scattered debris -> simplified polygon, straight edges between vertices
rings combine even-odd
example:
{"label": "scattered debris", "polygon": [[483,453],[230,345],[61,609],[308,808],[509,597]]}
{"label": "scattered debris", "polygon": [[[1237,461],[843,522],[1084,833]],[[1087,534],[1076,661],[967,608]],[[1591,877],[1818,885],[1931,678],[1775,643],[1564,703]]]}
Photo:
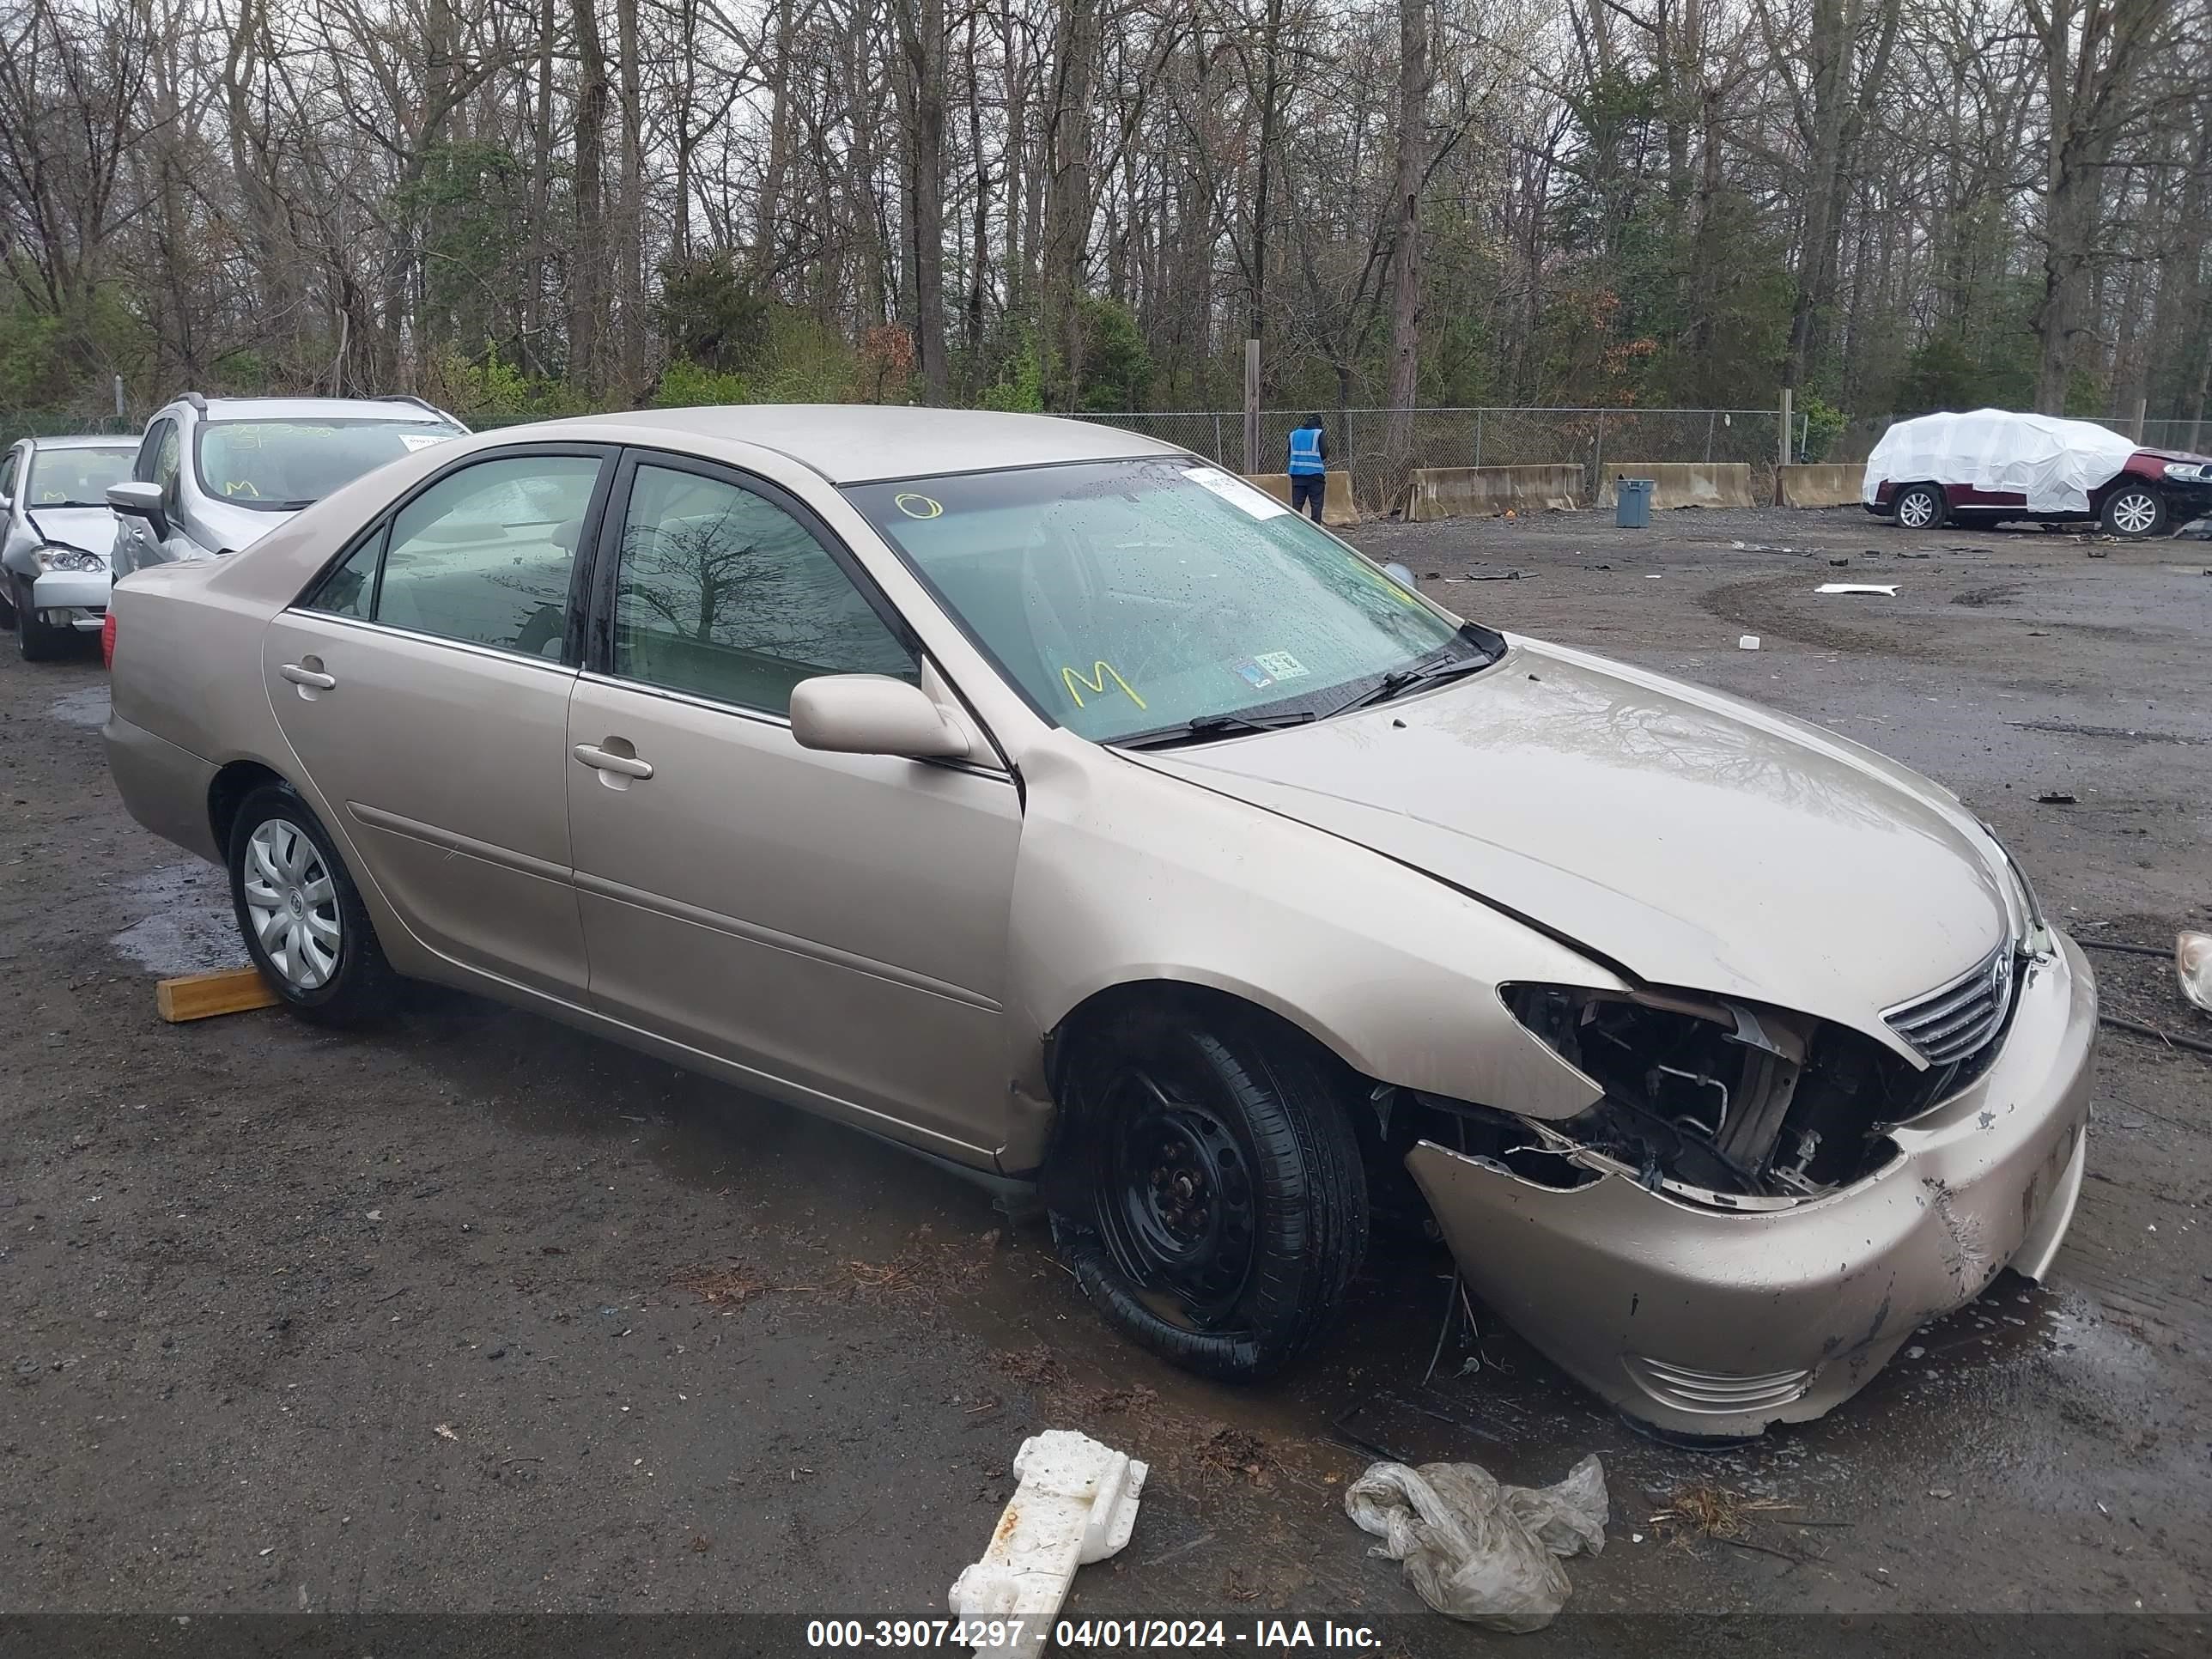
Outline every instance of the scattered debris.
{"label": "scattered debris", "polygon": [[1446,576],[1442,579],[1448,583],[1517,580],[1529,574],[1516,568],[1503,572],[1474,574],[1455,576]]}
{"label": "scattered debris", "polygon": [[[1053,1429],[1024,1440],[1012,1463],[1019,1486],[1006,1505],[982,1558],[963,1570],[948,1593],[947,1608],[957,1620],[1020,1620],[1041,1638],[1053,1626],[1079,1565],[1107,1559],[1121,1551],[1130,1540],[1148,1470],[1146,1464],[1075,1431]],[[1042,1644],[1011,1633],[1001,1644],[976,1646],[981,1653],[1034,1653]]]}
{"label": "scattered debris", "polygon": [[1035,1389],[1054,1386],[1065,1379],[1065,1371],[1057,1358],[1044,1345],[1037,1344],[1024,1349],[998,1352],[991,1357],[994,1368],[1014,1382]]}
{"label": "scattered debris", "polygon": [[1823,595],[1853,594],[1894,597],[1897,592],[1896,584],[1885,584],[1833,582],[1820,585],[1815,592]]}
{"label": "scattered debris", "polygon": [[1267,1484],[1267,1473],[1269,1459],[1265,1443],[1256,1435],[1224,1425],[1218,1429],[1198,1450],[1198,1466],[1213,1475],[1244,1479],[1255,1486]]}
{"label": "scattered debris", "polygon": [[440,1437],[451,1441],[458,1441],[459,1437],[454,1427],[449,1423],[441,1423],[434,1426],[433,1432]]}
{"label": "scattered debris", "polygon": [[2077,797],[2070,793],[2052,791],[2039,794],[2035,799],[2038,804],[2057,805],[2077,805]]}
{"label": "scattered debris", "polygon": [[2212,934],[2183,930],[2176,937],[2174,959],[2179,988],[2187,1000],[2201,1010],[2212,1014]]}
{"label": "scattered debris", "polygon": [[1602,1552],[1608,1504],[1602,1467],[1595,1454],[1589,1454],[1558,1485],[1540,1490],[1504,1486],[1473,1463],[1429,1463],[1413,1468],[1396,1462],[1376,1462],[1345,1490],[1345,1509],[1356,1525],[1385,1540],[1371,1553],[1401,1561],[1407,1582],[1431,1608],[1494,1631],[1522,1632],[1542,1629],[1556,1617],[1571,1591],[1570,1582],[1555,1558]]}
{"label": "scattered debris", "polygon": [[1847,568],[1850,562],[1849,556],[1844,556],[1830,557],[1828,562],[1832,568]]}
{"label": "scattered debris", "polygon": [[1746,651],[1758,651],[1761,645],[1760,636],[1748,634],[1740,636],[1737,648]]}

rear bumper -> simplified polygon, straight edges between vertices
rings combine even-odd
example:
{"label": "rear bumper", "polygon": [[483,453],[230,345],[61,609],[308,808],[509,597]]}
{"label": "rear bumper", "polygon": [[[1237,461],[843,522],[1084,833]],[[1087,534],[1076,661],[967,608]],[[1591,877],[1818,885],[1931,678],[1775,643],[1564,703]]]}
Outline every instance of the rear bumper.
{"label": "rear bumper", "polygon": [[100,629],[114,580],[107,569],[90,571],[51,571],[37,577],[33,586],[33,608],[41,613],[67,611],[71,626],[92,632]]}
{"label": "rear bumper", "polygon": [[1772,1421],[1815,1419],[1856,1394],[1922,1324],[1972,1301],[2008,1262],[2032,1278],[2045,1273],[2070,1221],[2081,1185],[2096,1024],[2094,979],[2077,947],[2062,939],[2056,956],[2030,965],[2003,1051],[1979,1080],[1926,1116],[1890,1132],[1900,1155],[1858,1185],[1783,1211],[1729,1212],[1692,1206],[1611,1173],[1571,1191],[1541,1186],[1424,1141],[1407,1158],[1468,1283],[1540,1350],[1626,1414],[1676,1432],[1707,1436],[1755,1435]]}
{"label": "rear bumper", "polygon": [[103,731],[110,770],[118,793],[132,817],[149,830],[214,863],[224,862],[216,845],[208,811],[209,793],[217,769],[214,764],[112,714]]}

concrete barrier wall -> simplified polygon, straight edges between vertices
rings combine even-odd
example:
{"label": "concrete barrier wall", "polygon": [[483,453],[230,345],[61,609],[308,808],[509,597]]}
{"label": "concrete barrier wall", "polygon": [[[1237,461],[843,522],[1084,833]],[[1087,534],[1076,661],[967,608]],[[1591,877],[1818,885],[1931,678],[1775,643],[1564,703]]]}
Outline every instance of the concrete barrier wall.
{"label": "concrete barrier wall", "polygon": [[1776,469],[1780,504],[1789,507],[1812,508],[1861,505],[1865,468],[1863,464],[1811,464],[1783,465]]}
{"label": "concrete barrier wall", "polygon": [[[1323,524],[1334,527],[1355,526],[1359,521],[1353,497],[1353,480],[1347,471],[1331,470],[1326,476],[1323,505]],[[1246,475],[1246,480],[1286,505],[1292,501],[1288,474]]]}
{"label": "concrete barrier wall", "polygon": [[1411,472],[1407,521],[1425,522],[1459,516],[1497,515],[1510,508],[1519,512],[1575,508],[1579,506],[1584,472],[1579,465],[1565,465],[1416,469]]}
{"label": "concrete barrier wall", "polygon": [[1689,507],[1748,507],[1755,505],[1752,465],[1747,463],[1607,463],[1603,465],[1597,503],[1600,507],[1611,507],[1616,501],[1615,482],[1621,477],[1650,479],[1654,483],[1651,505],[1656,510]]}

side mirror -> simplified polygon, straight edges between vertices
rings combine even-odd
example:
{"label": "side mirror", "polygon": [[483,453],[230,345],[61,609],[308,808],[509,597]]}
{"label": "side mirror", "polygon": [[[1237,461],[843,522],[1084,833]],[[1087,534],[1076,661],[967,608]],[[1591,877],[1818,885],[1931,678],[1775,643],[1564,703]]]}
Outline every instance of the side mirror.
{"label": "side mirror", "polygon": [[916,759],[958,759],[970,754],[969,740],[942,713],[929,696],[913,684],[882,675],[850,674],[817,677],[801,682],[793,690],[789,709],[793,735],[801,746],[826,752],[877,755]]}
{"label": "side mirror", "polygon": [[170,532],[161,485],[148,482],[131,481],[108,485],[106,493],[108,504],[118,516],[140,518],[148,521],[156,538],[165,538]]}

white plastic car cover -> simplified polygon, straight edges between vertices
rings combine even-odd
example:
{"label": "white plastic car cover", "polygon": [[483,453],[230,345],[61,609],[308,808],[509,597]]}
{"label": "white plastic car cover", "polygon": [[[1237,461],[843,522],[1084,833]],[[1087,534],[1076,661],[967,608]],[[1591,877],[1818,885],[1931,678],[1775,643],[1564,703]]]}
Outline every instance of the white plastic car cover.
{"label": "white plastic car cover", "polygon": [[2037,513],[2087,513],[2090,493],[2116,476],[2136,447],[2130,439],[2091,422],[1987,409],[1965,413],[1941,413],[1895,422],[1883,434],[1869,457],[1862,496],[1870,505],[1885,480],[1901,484],[1924,481],[1992,492],[2025,495],[2026,510]]}
{"label": "white plastic car cover", "polygon": [[1456,1619],[1509,1633],[1531,1632],[1550,1624],[1567,1599],[1571,1584],[1555,1558],[1602,1551],[1609,1500],[1599,1458],[1592,1453],[1578,1462],[1563,1481],[1542,1490],[1503,1486],[1478,1465],[1432,1463],[1413,1468],[1395,1462],[1376,1462],[1346,1488],[1343,1503],[1352,1521],[1384,1542],[1372,1553],[1401,1561],[1407,1580],[1428,1606]]}

